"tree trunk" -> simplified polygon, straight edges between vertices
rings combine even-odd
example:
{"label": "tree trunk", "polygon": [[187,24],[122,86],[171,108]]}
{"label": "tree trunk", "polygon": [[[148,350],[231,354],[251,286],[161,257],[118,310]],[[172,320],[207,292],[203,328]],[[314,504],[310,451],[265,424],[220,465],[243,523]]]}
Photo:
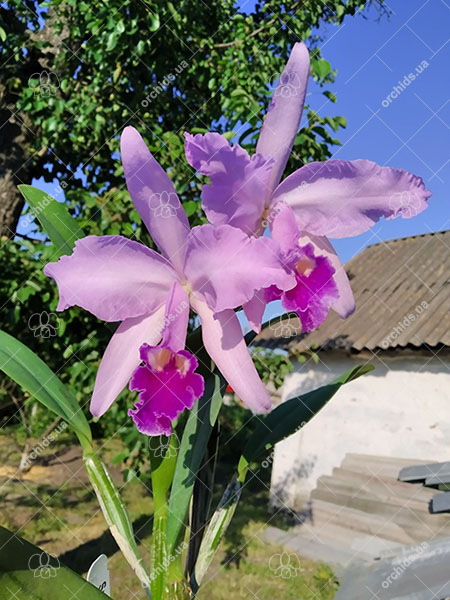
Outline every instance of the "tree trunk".
{"label": "tree trunk", "polygon": [[25,149],[29,144],[29,139],[33,134],[27,128],[11,111],[8,107],[3,106],[0,110],[0,123],[3,125],[0,130],[0,236],[6,236],[11,239],[15,234],[24,201],[16,186],[21,183],[31,184],[31,165]]}
{"label": "tree trunk", "polygon": [[[20,111],[20,116],[16,114],[17,92],[12,93],[8,81],[10,77],[20,76],[22,85],[28,85],[30,76],[44,69],[53,70],[53,62],[62,48],[63,40],[69,36],[69,28],[65,25],[61,31],[54,27],[54,21],[60,22],[57,10],[51,5],[46,13],[45,27],[30,33],[30,42],[27,55],[21,60],[20,71],[5,70],[0,77],[0,236],[14,237],[24,201],[17,187],[20,183],[30,184],[33,174],[41,173],[47,148],[42,147],[36,152],[33,147],[39,147],[40,129],[33,121],[34,112]],[[2,10],[2,16],[6,21],[9,32],[26,37],[22,17],[15,15],[13,10]]]}
{"label": "tree trunk", "polygon": [[9,238],[14,237],[16,229],[21,212],[24,203],[23,198],[17,188],[17,184],[21,182],[15,179],[12,169],[8,169],[6,172],[2,172],[0,179],[0,237],[5,236]]}

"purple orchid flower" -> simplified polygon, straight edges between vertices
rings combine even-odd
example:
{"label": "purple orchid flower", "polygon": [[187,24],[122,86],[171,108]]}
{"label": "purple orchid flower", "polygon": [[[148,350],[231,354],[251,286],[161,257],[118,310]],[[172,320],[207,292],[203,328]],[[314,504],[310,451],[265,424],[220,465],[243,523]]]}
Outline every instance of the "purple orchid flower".
{"label": "purple orchid flower", "polygon": [[140,348],[140,359],[145,362],[145,366],[140,366],[134,371],[130,384],[130,391],[138,390],[140,394],[134,410],[130,409],[128,415],[132,417],[139,431],[148,435],[164,435],[169,436],[171,432],[171,423],[186,409],[192,409],[196,399],[200,398],[204,391],[204,377],[194,372],[198,366],[198,359],[186,350],[181,350],[175,353],[168,347],[153,347],[144,343]]}
{"label": "purple orchid flower", "polygon": [[279,242],[282,260],[288,271],[294,274],[296,281],[295,286],[289,290],[280,290],[275,284],[268,289],[259,291],[256,296],[260,303],[253,311],[249,311],[253,316],[258,308],[264,310],[266,304],[273,300],[280,300],[284,309],[289,312],[297,312],[302,325],[302,332],[310,332],[319,326],[326,318],[331,307],[339,298],[339,292],[334,277],[335,269],[324,255],[317,255],[316,249],[312,243],[298,244],[301,234],[293,212],[290,206],[282,202],[277,205],[277,210],[271,226],[272,238]]}
{"label": "purple orchid flower", "polygon": [[[399,216],[410,218],[424,210],[431,193],[427,191],[421,178],[403,170],[380,166],[368,160],[313,162],[302,167],[279,183],[297,134],[303,110],[309,74],[309,53],[304,43],[296,43],[276,88],[256,146],[256,153],[251,157],[238,145],[231,146],[224,137],[216,133],[186,135],[185,151],[188,162],[200,173],[209,176],[211,182],[202,189],[203,207],[210,222],[217,225],[230,224],[243,230],[249,235],[260,236],[269,224],[272,230],[276,220],[280,218],[286,223],[288,216],[279,217],[277,206],[281,203],[288,205],[294,213],[300,238],[293,239],[290,250],[285,247],[285,255],[307,247],[303,254],[325,257],[328,263],[320,262],[322,275],[302,279],[308,288],[310,313],[307,317],[304,308],[305,298],[298,298],[299,304],[286,299],[295,293],[283,294],[278,292],[285,308],[297,306],[300,318],[307,329],[324,321],[330,306],[344,319],[354,311],[355,303],[346,272],[327,237],[341,238],[361,234],[383,217],[393,219]],[[273,295],[258,291],[252,300],[244,308],[251,324],[258,332],[267,299]],[[332,291],[324,275],[327,268],[339,293]],[[297,279],[300,272],[293,269]]]}
{"label": "purple orchid flower", "polygon": [[98,370],[90,407],[93,415],[102,416],[133,375],[130,388],[141,391],[139,400],[130,414],[141,431],[152,436],[170,432],[170,423],[185,408],[190,408],[203,391],[202,377],[194,373],[197,366],[196,358],[184,350],[190,307],[200,316],[205,348],[224,376],[245,404],[255,412],[267,411],[271,405],[270,397],[258,375],[246,346],[234,309],[248,302],[257,291],[272,286],[285,290],[295,285],[294,277],[283,270],[276,241],[266,238],[251,239],[244,232],[227,224],[218,226],[204,225],[190,229],[187,217],[170,179],[152,155],[135,129],[127,126],[121,138],[122,159],[128,188],[135,206],[162,255],[137,242],[118,236],[89,236],[77,241],[72,255],[61,257],[58,262],[46,265],[44,272],[57,281],[60,296],[58,311],[77,305],[105,321],[121,322],[106,350]]}

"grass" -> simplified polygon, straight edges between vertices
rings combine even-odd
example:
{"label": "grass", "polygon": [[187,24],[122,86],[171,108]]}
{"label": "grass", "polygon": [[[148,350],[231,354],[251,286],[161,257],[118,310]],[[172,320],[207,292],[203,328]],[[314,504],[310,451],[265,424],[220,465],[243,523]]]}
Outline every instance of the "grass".
{"label": "grass", "polygon": [[[124,600],[145,600],[146,596],[128,565],[116,547],[108,531],[94,495],[75,456],[64,464],[57,461],[53,467],[33,467],[26,479],[4,477],[0,480],[1,524],[51,553],[59,556],[61,561],[80,573],[85,573],[92,562],[100,553],[108,554],[113,598]],[[198,600],[248,599],[253,600],[331,600],[335,594],[337,583],[330,568],[303,558],[262,540],[261,535],[267,525],[283,526],[282,522],[267,511],[267,491],[255,483],[247,486],[225,540],[218,552],[198,594]],[[153,503],[148,489],[139,481],[132,481],[123,486],[121,493],[135,524],[145,562],[149,563],[150,532]],[[13,441],[4,439],[0,446],[0,463],[11,462]],[[77,475],[71,476],[66,471],[69,466]],[[120,481],[120,473],[116,473],[116,480]],[[118,452],[115,447],[109,456]],[[284,570],[280,567],[287,564],[288,568]]]}
{"label": "grass", "polygon": [[[314,562],[292,553],[287,552],[282,547],[264,542],[259,537],[265,526],[260,521],[250,520],[241,532],[245,540],[245,554],[239,562],[227,562],[227,550],[223,546],[218,552],[198,594],[198,600],[233,600],[237,599],[260,600],[331,600],[336,592],[337,588],[336,580],[331,569],[326,565]],[[111,589],[114,598],[114,593],[123,600],[131,600],[134,594],[139,594],[139,586],[122,556],[118,553],[109,560],[111,575]],[[285,573],[281,573],[279,567],[282,561],[292,566]],[[241,505],[244,513],[251,512],[252,505]],[[136,600],[144,600],[145,594],[136,595]],[[151,538],[147,537],[143,543],[148,547]]]}
{"label": "grass", "polygon": [[[244,530],[247,546],[246,556],[240,561],[239,566],[234,565],[228,566],[220,564],[224,556],[223,550],[219,552],[205,580],[198,596],[199,600],[223,600],[245,598],[256,600],[272,600],[276,598],[284,600],[332,600],[337,588],[335,579],[330,568],[299,557],[293,553],[286,553],[284,549],[261,541],[257,535],[261,528],[261,523],[250,521]],[[280,564],[288,564],[289,568],[283,572],[280,568]]]}

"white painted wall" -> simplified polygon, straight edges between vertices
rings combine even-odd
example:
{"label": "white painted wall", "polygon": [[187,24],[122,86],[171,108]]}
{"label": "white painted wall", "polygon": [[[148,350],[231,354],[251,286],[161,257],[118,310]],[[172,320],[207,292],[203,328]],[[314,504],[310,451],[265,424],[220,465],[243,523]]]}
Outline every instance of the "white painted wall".
{"label": "white painted wall", "polygon": [[[374,360],[375,371],[343,386],[332,400],[301,430],[276,446],[273,458],[272,481],[272,502],[299,509],[308,498],[320,475],[331,474],[333,468],[340,465],[345,455],[350,452],[439,461],[450,460],[450,361],[448,357],[429,358],[416,356],[397,358],[386,358],[383,354]],[[336,352],[320,353],[321,363],[297,364],[293,373],[287,376],[282,391],[283,401],[327,383],[350,368],[365,360],[350,358]]]}

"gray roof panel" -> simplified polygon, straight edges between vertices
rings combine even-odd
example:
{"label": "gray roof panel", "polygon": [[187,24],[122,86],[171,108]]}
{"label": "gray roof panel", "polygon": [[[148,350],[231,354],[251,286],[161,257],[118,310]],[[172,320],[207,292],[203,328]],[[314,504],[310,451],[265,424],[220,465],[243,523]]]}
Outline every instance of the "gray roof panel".
{"label": "gray roof panel", "polygon": [[[325,322],[315,331],[306,335],[296,335],[288,339],[280,334],[281,328],[264,329],[254,342],[270,347],[281,347],[302,350],[315,346],[319,348],[339,346],[358,351],[365,349],[371,350],[396,348],[446,345],[450,347],[450,230],[380,242],[368,247],[348,262],[345,268],[350,278],[356,302],[356,311],[348,319],[342,320],[332,310]],[[295,332],[301,331],[300,321],[296,318],[291,320],[291,329]]]}

